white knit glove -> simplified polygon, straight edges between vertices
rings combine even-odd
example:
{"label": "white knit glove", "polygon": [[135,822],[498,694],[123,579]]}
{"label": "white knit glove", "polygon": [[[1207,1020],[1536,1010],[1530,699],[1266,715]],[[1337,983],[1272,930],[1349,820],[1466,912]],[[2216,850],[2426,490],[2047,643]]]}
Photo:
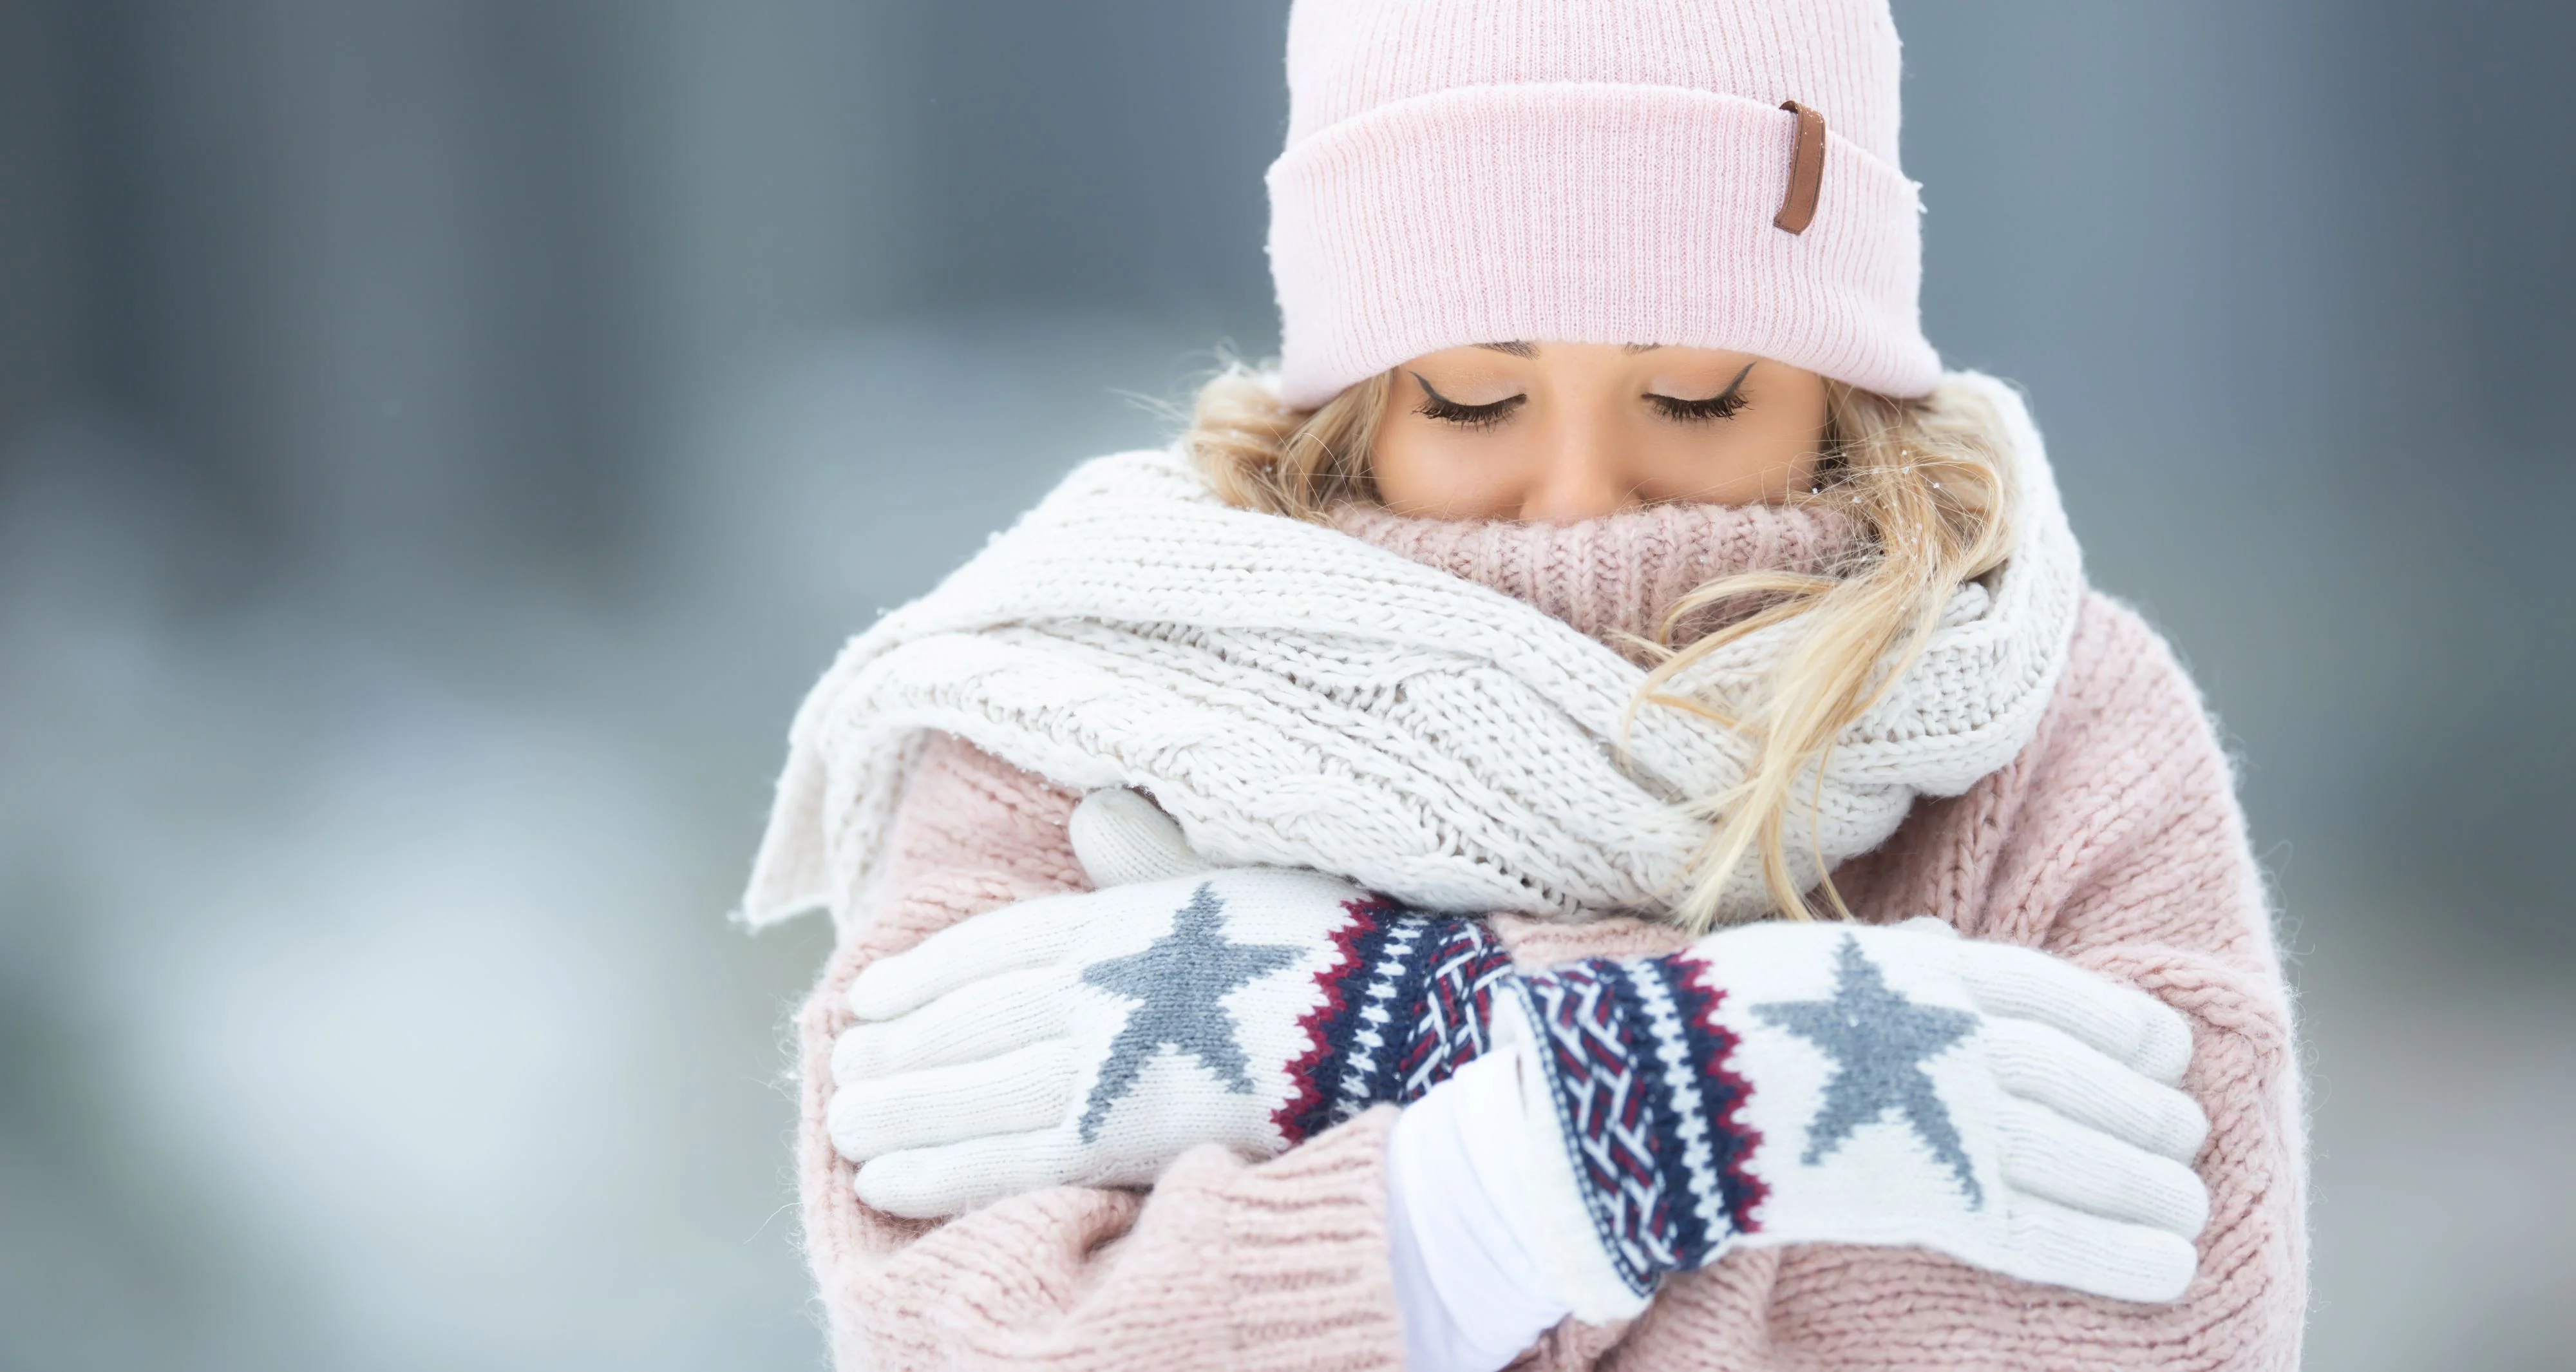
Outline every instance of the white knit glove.
{"label": "white knit glove", "polygon": [[2168,1006],[2029,948],[1961,939],[1944,924],[1924,918],[1894,927],[1772,922],[1727,930],[1668,957],[1577,962],[1514,979],[1500,1003],[1496,1052],[1518,1065],[1510,1077],[1480,1066],[1443,1090],[1511,1092],[1521,1186],[1502,1199],[1558,1294],[1579,1318],[1594,1322],[1637,1315],[1664,1274],[1704,1266],[1734,1246],[1821,1243],[1926,1246],[1998,1273],[2132,1301],[2174,1300],[2191,1278],[2208,1197],[2188,1163],[2207,1131],[2203,1112],[2176,1088],[2191,1052],[2187,1024]]}
{"label": "white knit glove", "polygon": [[860,1165],[855,1190],[868,1205],[906,1216],[942,1216],[1045,1185],[1145,1185],[1185,1148],[1214,1141],[1254,1157],[1272,1156],[1377,1100],[1409,1101],[1486,1049],[1493,988],[1510,975],[1508,958],[1476,922],[1414,915],[1332,876],[1275,869],[1207,869],[1148,800],[1129,790],[1091,795],[1073,816],[1074,847],[1101,890],[1030,900],[969,918],[863,970],[847,997],[859,1022],[835,1043],[829,1128],[837,1150]]}

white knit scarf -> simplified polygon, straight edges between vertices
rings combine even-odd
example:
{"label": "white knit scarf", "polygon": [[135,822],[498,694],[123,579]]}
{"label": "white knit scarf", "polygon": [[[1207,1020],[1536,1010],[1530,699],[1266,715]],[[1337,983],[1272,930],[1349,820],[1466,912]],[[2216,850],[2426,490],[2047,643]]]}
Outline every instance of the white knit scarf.
{"label": "white knit scarf", "polygon": [[[928,731],[945,731],[1070,789],[1133,785],[1151,794],[1212,861],[1327,870],[1426,910],[1581,916],[1662,910],[1680,895],[1710,827],[1683,807],[1739,781],[1754,751],[1742,734],[1676,710],[1648,707],[1621,726],[1644,671],[1608,647],[1530,605],[1319,525],[1225,506],[1181,454],[1158,450],[1091,460],[938,587],[851,640],[797,714],[789,757],[740,916],[757,926],[821,905],[846,925],[864,911],[911,759]],[[1813,808],[1792,814],[1790,858],[1801,883],[1884,841],[1919,794],[1955,795],[2011,760],[2037,730],[2066,658],[2082,587],[2081,562],[2038,437],[2017,394],[1992,378],[1952,375],[1994,407],[2019,503],[2011,557],[1996,575],[1959,587],[1929,643],[1887,698],[1837,740]],[[1801,627],[1793,621],[1738,638],[1674,684],[1705,699],[1744,702]],[[1730,874],[1721,915],[1747,917],[1768,905],[1756,858]]]}

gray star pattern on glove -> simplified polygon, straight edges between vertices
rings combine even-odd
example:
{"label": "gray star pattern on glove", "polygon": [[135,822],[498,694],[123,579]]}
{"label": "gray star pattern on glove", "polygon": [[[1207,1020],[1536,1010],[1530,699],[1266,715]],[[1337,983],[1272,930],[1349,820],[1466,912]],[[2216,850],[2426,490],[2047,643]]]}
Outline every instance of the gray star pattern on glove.
{"label": "gray star pattern on glove", "polygon": [[1082,981],[1140,1002],[1114,1040],[1078,1126],[1082,1140],[1092,1142],[1112,1103],[1131,1088],[1146,1065],[1166,1044],[1201,1061],[1231,1093],[1250,1094],[1254,1089],[1227,1010],[1218,1002],[1232,988],[1294,962],[1299,951],[1291,946],[1235,944],[1222,937],[1222,901],[1203,883],[1174,917],[1172,931],[1137,953],[1090,964],[1082,972]]}
{"label": "gray star pattern on glove", "polygon": [[1982,1206],[1982,1192],[1949,1113],[1919,1064],[1944,1052],[1975,1029],[1978,1017],[1968,1012],[1916,1004],[1886,987],[1879,969],[1864,956],[1857,939],[1847,936],[1838,953],[1835,994],[1831,1000],[1769,1003],[1751,1007],[1763,1020],[1812,1041],[1835,1061],[1823,1104],[1811,1125],[1802,1163],[1813,1165],[1840,1146],[1859,1126],[1880,1120],[1890,1108],[1900,1112],[1937,1158],[1952,1168],[1973,1210]]}

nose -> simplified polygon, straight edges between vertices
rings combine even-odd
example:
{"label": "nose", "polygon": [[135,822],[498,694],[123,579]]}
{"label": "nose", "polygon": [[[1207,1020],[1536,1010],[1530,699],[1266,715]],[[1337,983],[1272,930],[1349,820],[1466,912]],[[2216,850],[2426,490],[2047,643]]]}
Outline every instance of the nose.
{"label": "nose", "polygon": [[1627,470],[1609,426],[1589,415],[1569,415],[1524,493],[1517,518],[1525,522],[1560,524],[1586,520],[1642,506],[1634,478]]}

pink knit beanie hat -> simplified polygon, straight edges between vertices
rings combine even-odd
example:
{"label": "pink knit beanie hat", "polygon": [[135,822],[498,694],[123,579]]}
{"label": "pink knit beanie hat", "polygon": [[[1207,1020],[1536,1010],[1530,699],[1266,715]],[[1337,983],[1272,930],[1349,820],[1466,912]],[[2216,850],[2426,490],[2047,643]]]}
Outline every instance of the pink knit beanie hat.
{"label": "pink knit beanie hat", "polygon": [[1891,396],[1921,396],[1938,380],[1939,360],[1920,332],[1918,190],[1898,169],[1900,48],[1886,0],[1294,0],[1287,43],[1291,112],[1285,151],[1269,170],[1271,262],[1282,313],[1282,395],[1301,409],[1424,351],[1509,340],[1682,344],[1756,353]]}

